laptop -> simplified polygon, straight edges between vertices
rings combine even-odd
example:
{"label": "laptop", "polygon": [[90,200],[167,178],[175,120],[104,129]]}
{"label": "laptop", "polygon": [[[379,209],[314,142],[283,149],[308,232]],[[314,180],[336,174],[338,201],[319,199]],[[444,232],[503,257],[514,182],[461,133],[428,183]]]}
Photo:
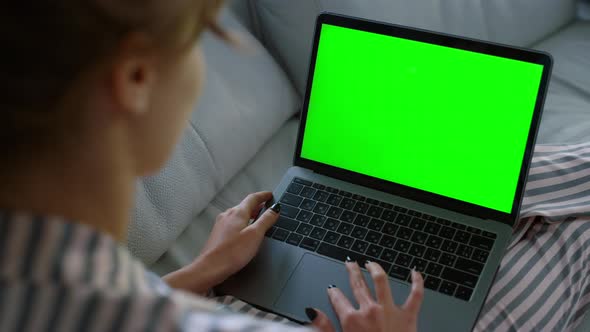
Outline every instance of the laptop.
{"label": "laptop", "polygon": [[426,290],[418,324],[419,331],[467,331],[473,328],[510,240],[518,216],[552,65],[552,58],[546,53],[395,25],[326,13],[317,18],[309,71],[293,165],[273,192],[282,205],[279,221],[268,233],[258,255],[246,268],[219,287],[220,292],[234,295],[254,305],[298,321],[307,321],[303,308],[316,307],[326,312],[337,326],[337,320],[326,293],[327,286],[334,283],[354,302],[344,264],[347,255],[362,265],[367,260],[378,262],[387,271],[395,303],[402,304],[411,290],[410,271],[412,267],[423,273]]}

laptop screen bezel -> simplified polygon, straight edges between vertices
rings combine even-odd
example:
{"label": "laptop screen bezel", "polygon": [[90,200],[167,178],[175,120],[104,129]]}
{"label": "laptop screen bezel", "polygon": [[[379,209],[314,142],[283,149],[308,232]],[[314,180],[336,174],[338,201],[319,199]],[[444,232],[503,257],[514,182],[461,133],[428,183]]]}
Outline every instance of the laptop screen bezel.
{"label": "laptop screen bezel", "polygon": [[[550,55],[546,53],[446,34],[350,17],[344,15],[328,13],[322,13],[317,17],[309,68],[306,89],[303,101],[293,165],[309,169],[315,172],[359,185],[460,213],[470,215],[478,218],[496,221],[513,226],[517,220],[524,193],[524,189],[531,161],[553,61]],[[455,199],[373,177],[322,163],[301,157],[301,152],[314,73],[315,65],[322,24],[327,24],[422,42],[503,57],[543,65],[543,70],[519,176],[516,190],[510,214],[503,212]]]}

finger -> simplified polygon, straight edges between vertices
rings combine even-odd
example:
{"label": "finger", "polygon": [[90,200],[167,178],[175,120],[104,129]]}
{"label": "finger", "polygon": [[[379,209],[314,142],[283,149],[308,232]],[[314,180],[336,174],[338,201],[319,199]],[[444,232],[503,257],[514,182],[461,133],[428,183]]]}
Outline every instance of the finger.
{"label": "finger", "polygon": [[318,330],[324,332],[336,332],[330,320],[327,315],[320,310],[315,308],[306,308],[306,314],[311,322],[311,326],[315,327]]}
{"label": "finger", "polygon": [[383,269],[378,263],[372,262],[368,262],[365,266],[371,275],[373,282],[375,286],[375,290],[377,301],[381,304],[387,307],[392,308],[394,304],[389,282],[387,275]]}
{"label": "finger", "polygon": [[359,266],[356,262],[346,262],[346,267],[349,273],[350,285],[354,296],[358,303],[361,307],[370,303],[373,301],[371,296],[370,291],[365,281],[362,273]]}
{"label": "finger", "polygon": [[250,216],[256,212],[256,208],[263,203],[271,199],[272,197],[272,192],[266,191],[262,191],[264,192],[259,192],[250,194],[236,207],[242,210],[249,216]]}
{"label": "finger", "polygon": [[279,217],[281,207],[281,203],[276,203],[265,211],[256,221],[247,228],[253,228],[260,232],[258,233],[264,234],[275,224]]}
{"label": "finger", "polygon": [[259,204],[257,208],[256,208],[251,216],[252,219],[256,219],[257,218],[264,207],[265,205],[265,203],[260,203],[262,204]]}
{"label": "finger", "polygon": [[417,317],[420,309],[424,294],[423,278],[419,272],[412,270],[412,288],[410,293],[403,307],[405,311],[406,310],[416,317]]}
{"label": "finger", "polygon": [[329,299],[334,310],[340,321],[345,317],[345,315],[355,310],[354,308],[348,299],[342,292],[342,291],[333,285],[330,285],[327,290]]}

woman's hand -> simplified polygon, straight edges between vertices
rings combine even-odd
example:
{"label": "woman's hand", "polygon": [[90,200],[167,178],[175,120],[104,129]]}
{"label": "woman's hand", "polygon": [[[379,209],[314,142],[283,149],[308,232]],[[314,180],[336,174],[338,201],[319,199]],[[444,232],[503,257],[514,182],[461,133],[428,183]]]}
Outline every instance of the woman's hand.
{"label": "woman's hand", "polygon": [[[357,310],[337,287],[328,288],[328,296],[344,331],[360,331],[367,332],[380,331],[413,332],[417,330],[417,319],[423,296],[423,280],[419,272],[412,271],[412,289],[404,305],[400,307],[394,304],[387,275],[380,265],[369,261],[365,266],[371,275],[375,288],[375,297],[370,291],[364,279],[362,272],[356,262],[347,262],[346,266],[350,276],[350,285],[359,307]],[[310,308],[305,310],[312,319],[313,326],[324,332],[335,332],[334,328],[328,317],[319,310]]]}
{"label": "woman's hand", "polygon": [[209,238],[200,254],[193,263],[164,277],[165,281],[172,287],[188,290],[198,294],[204,294],[211,288],[221,283],[226,279],[240,270],[251,261],[256,254],[264,238],[265,233],[272,227],[278,218],[280,210],[280,203],[275,204],[261,215],[255,223],[248,225],[249,221],[254,218],[267,201],[272,198],[272,192],[258,192],[247,196],[240,204],[221,213],[217,218]]}

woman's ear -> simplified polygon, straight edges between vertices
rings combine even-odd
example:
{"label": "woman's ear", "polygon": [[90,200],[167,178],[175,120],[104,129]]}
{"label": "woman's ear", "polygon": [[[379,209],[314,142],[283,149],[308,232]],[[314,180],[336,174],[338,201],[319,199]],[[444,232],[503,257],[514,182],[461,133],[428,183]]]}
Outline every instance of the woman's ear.
{"label": "woman's ear", "polygon": [[149,108],[156,79],[156,58],[150,50],[147,39],[139,35],[133,35],[123,40],[118,54],[114,57],[112,65],[112,87],[114,102],[119,110],[133,114],[141,114],[147,112]]}

